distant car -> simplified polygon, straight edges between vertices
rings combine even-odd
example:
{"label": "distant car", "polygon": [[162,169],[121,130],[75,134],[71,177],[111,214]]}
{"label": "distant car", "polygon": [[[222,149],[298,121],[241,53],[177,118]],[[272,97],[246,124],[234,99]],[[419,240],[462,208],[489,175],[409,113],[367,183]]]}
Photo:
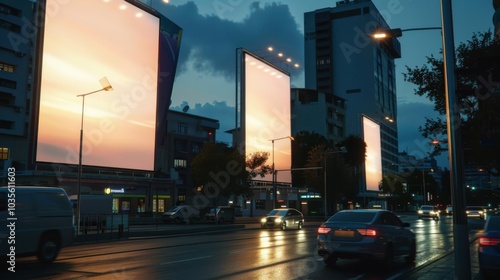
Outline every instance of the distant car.
{"label": "distant car", "polygon": [[438,208],[432,205],[423,205],[419,208],[418,213],[418,219],[429,218],[436,220],[439,220],[439,212],[440,212]]}
{"label": "distant car", "polygon": [[229,223],[234,223],[235,221],[235,213],[234,208],[230,207],[225,207],[221,206],[223,207],[211,208],[205,215],[205,220],[208,222],[212,222],[216,221],[216,215],[217,217],[217,222],[220,224],[228,222]]}
{"label": "distant car", "polygon": [[483,232],[479,238],[478,256],[480,272],[481,272],[482,279],[488,279],[490,273],[495,272],[497,273],[500,272],[500,215],[492,215],[487,218],[484,228]]}
{"label": "distant car", "polygon": [[318,228],[317,245],[317,251],[327,265],[334,267],[338,259],[363,259],[380,261],[387,270],[392,266],[394,257],[405,257],[406,262],[413,263],[416,257],[416,240],[414,232],[409,228],[409,223],[404,223],[394,214],[388,210],[378,209],[357,209],[355,210],[344,210],[338,212],[332,216]]}
{"label": "distant car", "polygon": [[280,228],[283,230],[290,228],[302,229],[304,223],[304,219],[303,214],[299,211],[295,209],[291,208],[278,208],[280,209],[275,209],[269,212],[266,216],[261,219],[261,228]]}
{"label": "distant car", "polygon": [[466,213],[467,217],[480,218],[478,219],[484,220],[485,218],[485,213],[486,213],[483,207],[481,206],[467,206],[465,210],[466,210]]}
{"label": "distant car", "polygon": [[447,206],[446,210],[445,210],[447,215],[452,215],[453,213],[453,207],[451,206]]}

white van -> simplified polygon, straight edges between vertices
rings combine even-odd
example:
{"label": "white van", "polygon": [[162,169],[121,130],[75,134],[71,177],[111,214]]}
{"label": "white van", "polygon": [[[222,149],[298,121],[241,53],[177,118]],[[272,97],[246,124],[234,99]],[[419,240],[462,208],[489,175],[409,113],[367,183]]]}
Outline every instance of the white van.
{"label": "white van", "polygon": [[0,253],[2,257],[8,256],[7,262],[14,261],[16,257],[31,255],[36,255],[41,262],[48,263],[56,259],[61,248],[69,245],[73,242],[75,229],[74,225],[73,210],[66,192],[62,188],[48,187],[38,187],[34,186],[26,187],[17,186],[15,187],[0,187]]}

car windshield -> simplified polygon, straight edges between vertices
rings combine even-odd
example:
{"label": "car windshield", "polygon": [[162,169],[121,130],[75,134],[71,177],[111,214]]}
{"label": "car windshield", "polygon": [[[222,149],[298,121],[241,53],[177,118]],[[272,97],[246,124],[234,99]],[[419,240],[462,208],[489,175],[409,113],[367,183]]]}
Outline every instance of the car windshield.
{"label": "car windshield", "polygon": [[267,216],[285,216],[287,211],[285,210],[273,210],[267,214],[269,215]]}
{"label": "car windshield", "polygon": [[432,206],[423,206],[422,205],[421,210],[432,210],[435,208]]}
{"label": "car windshield", "polygon": [[180,207],[176,206],[177,207],[173,207],[166,211],[169,212],[174,212],[178,211]]}
{"label": "car windshield", "polygon": [[374,218],[376,214],[376,212],[356,212],[352,211],[354,212],[339,212],[329,218],[327,222],[360,222],[364,223],[371,222]]}
{"label": "car windshield", "polygon": [[472,207],[467,207],[466,210],[483,210],[482,207],[478,207],[470,206]]}

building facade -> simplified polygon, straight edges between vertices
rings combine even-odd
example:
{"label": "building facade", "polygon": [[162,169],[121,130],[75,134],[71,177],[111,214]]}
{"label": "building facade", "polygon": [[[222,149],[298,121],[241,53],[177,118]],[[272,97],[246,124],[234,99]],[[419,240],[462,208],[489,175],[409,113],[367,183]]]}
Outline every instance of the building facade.
{"label": "building facade", "polygon": [[[398,157],[397,104],[395,80],[395,68],[394,59],[400,57],[400,44],[395,38],[379,42],[372,40],[370,35],[380,29],[391,29],[373,3],[369,0],[346,0],[337,2],[336,8],[327,8],[305,13],[304,17],[305,51],[305,88],[310,89],[315,89],[328,95],[340,97],[345,103],[345,135],[355,135],[363,138],[362,116],[366,116],[380,125],[380,138],[382,166],[393,171],[397,169],[392,163],[397,163]],[[378,195],[366,191],[366,187],[362,181],[357,195],[371,197]],[[316,117],[322,120],[321,111],[309,117]]]}

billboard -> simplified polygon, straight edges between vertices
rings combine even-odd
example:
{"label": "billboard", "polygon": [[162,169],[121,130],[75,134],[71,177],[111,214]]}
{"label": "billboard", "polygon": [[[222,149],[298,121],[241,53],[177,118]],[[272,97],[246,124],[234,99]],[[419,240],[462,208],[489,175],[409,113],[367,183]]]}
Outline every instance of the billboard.
{"label": "billboard", "polygon": [[[291,133],[290,77],[288,73],[253,54],[244,50],[242,53],[242,67],[243,69],[241,107],[241,120],[245,151],[245,155],[249,155],[256,152],[268,152],[270,156],[269,161],[265,164],[271,164],[274,156],[275,170],[287,170],[291,169],[291,141],[288,137]],[[276,181],[287,183],[291,183],[291,171],[277,173]],[[272,182],[272,175],[268,174],[264,179]]]}
{"label": "billboard", "polygon": [[369,191],[379,191],[379,185],[382,179],[382,169],[381,150],[380,127],[377,123],[365,116],[362,117],[363,135],[364,141],[367,145],[366,150],[365,168],[366,190]]}
{"label": "billboard", "polygon": [[[77,164],[79,159],[80,131],[83,127],[82,150],[82,165],[143,170],[154,170],[155,145],[161,140],[157,135],[157,127],[166,117],[175,72],[181,29],[152,10],[148,11],[136,3],[120,0],[83,0],[67,1],[48,0],[40,2],[40,9],[44,16],[40,24],[39,53],[41,57],[38,68],[39,89],[38,114],[36,135],[35,162]],[[105,76],[114,90],[110,91],[100,91],[103,87],[99,82]],[[172,30],[166,32],[161,28],[165,21]]]}

